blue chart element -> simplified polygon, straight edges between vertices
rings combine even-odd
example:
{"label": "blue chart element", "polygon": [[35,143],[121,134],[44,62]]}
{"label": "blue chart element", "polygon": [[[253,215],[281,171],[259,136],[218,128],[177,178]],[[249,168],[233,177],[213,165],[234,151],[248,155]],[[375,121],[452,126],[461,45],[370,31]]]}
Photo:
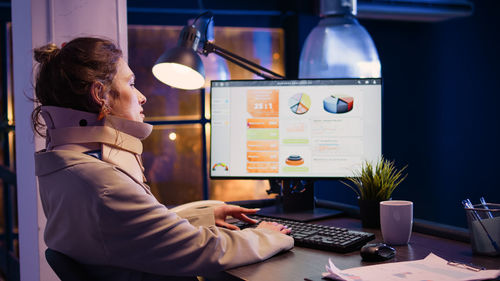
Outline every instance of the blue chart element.
{"label": "blue chart element", "polygon": [[353,107],[353,98],[351,97],[336,97],[332,95],[327,97],[323,100],[323,104],[325,111],[336,114],[337,113],[345,113],[351,111]]}

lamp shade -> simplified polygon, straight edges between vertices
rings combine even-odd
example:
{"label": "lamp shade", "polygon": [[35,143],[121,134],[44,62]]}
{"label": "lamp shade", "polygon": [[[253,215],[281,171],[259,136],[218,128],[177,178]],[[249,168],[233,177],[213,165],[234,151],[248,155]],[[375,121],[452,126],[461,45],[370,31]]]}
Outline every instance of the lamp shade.
{"label": "lamp shade", "polygon": [[152,71],[155,77],[162,82],[173,87],[188,90],[198,89],[204,86],[205,80],[205,73],[203,63],[196,51],[198,46],[200,35],[199,31],[193,26],[185,26],[181,32],[177,46],[164,52],[156,62],[152,69]]}
{"label": "lamp shade", "polygon": [[204,86],[205,80],[205,73],[202,61],[198,54],[194,50],[184,47],[179,46],[166,51],[157,61],[153,67],[152,71],[155,77],[162,82],[173,87],[188,90],[198,89]]}
{"label": "lamp shade", "polygon": [[311,32],[308,36],[305,42],[301,53],[299,69],[299,78],[355,78],[362,77],[364,78],[381,77],[381,68],[375,44],[367,31],[357,20],[354,15],[355,0],[351,0],[352,4],[348,1],[334,0],[320,0],[321,8],[320,13],[322,17],[319,23]]}

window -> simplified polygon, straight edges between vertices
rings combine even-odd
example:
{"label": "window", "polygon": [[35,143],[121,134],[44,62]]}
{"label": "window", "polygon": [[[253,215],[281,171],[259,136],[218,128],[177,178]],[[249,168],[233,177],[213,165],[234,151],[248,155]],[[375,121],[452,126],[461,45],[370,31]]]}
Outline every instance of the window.
{"label": "window", "polygon": [[[147,122],[155,125],[152,135],[144,141],[143,159],[149,185],[159,201],[165,204],[180,204],[195,200],[212,199],[227,201],[246,200],[268,198],[266,191],[270,186],[265,180],[208,180],[208,171],[210,132],[209,82],[204,90],[188,91],[175,89],[161,83],[152,75],[151,68],[157,59],[165,49],[175,46],[182,26],[149,26],[131,25],[128,30],[129,46],[129,63],[136,76],[136,87],[149,99],[144,106]],[[216,44],[278,73],[284,73],[284,38],[282,28],[260,28],[214,27],[214,35]],[[203,58],[207,79],[258,79],[253,74],[212,54]]]}
{"label": "window", "polygon": [[0,85],[1,89],[0,108],[0,140],[2,144],[0,151],[0,183],[1,187],[0,198],[0,251],[5,257],[0,263],[0,280],[3,273],[10,280],[19,280],[18,222],[17,211],[17,193],[15,167],[15,158],[14,109],[12,83],[12,26],[10,22],[2,21],[0,35],[0,62],[2,66],[0,69]]}

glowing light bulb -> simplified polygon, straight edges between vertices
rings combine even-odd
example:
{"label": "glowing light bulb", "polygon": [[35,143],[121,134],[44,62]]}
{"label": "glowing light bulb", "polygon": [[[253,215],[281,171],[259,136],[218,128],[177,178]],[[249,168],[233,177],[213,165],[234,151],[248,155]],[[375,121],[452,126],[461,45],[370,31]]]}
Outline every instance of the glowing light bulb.
{"label": "glowing light bulb", "polygon": [[169,139],[173,141],[177,138],[175,137],[177,137],[175,132],[171,132],[169,135]]}

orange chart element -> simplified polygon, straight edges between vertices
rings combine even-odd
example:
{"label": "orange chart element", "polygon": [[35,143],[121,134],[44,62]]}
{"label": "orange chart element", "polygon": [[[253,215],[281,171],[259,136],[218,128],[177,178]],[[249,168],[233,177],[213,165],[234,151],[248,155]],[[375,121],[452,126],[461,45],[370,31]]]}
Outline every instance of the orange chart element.
{"label": "orange chart element", "polygon": [[279,165],[278,162],[265,163],[255,162],[251,162],[247,163],[247,172],[250,173],[278,173],[279,169]]}
{"label": "orange chart element", "polygon": [[277,151],[279,148],[279,141],[269,140],[262,140],[254,141],[250,140],[248,141],[247,142],[247,151]]}
{"label": "orange chart element", "polygon": [[247,154],[247,158],[248,162],[277,162],[278,160],[278,152],[270,151],[259,152],[257,151],[248,151]]}
{"label": "orange chart element", "polygon": [[304,162],[303,158],[300,156],[296,155],[292,155],[288,157],[285,162],[286,162],[287,165],[296,166],[302,165]]}
{"label": "orange chart element", "polygon": [[279,91],[275,89],[262,89],[260,90],[251,90],[247,91],[247,112],[253,117],[278,117],[279,113]]}
{"label": "orange chart element", "polygon": [[261,118],[251,118],[247,119],[247,128],[278,128],[279,126],[279,119],[277,118],[267,118],[269,119]]}

